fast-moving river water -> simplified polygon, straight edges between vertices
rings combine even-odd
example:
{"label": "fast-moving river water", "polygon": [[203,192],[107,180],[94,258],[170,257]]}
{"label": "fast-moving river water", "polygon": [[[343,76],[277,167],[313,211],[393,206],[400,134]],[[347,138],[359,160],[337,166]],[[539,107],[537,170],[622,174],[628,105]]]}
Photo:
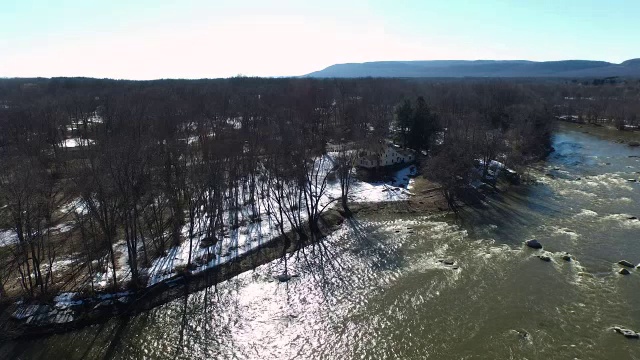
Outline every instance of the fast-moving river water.
{"label": "fast-moving river water", "polygon": [[[631,276],[618,275],[619,259],[640,263],[640,221],[628,219],[640,215],[640,184],[627,180],[640,178],[640,157],[640,150],[580,132],[580,128],[561,126],[554,138],[555,151],[536,173],[540,183],[513,188],[488,200],[486,209],[465,209],[460,217],[390,216],[360,218],[333,234],[322,247],[308,248],[289,263],[298,277],[285,284],[272,280],[283,269],[279,260],[202,292],[196,293],[128,320],[116,319],[106,324],[43,339],[6,343],[0,349],[1,358],[42,359],[174,359],[232,358],[245,359],[304,358],[319,359],[640,359],[640,340],[629,340],[611,330],[616,325],[640,331],[640,269],[631,271]],[[524,240],[537,237],[553,260],[545,263],[534,255],[540,253],[522,246]],[[576,258],[568,263],[559,255],[566,250]],[[437,261],[443,259],[455,260],[453,267]]]}

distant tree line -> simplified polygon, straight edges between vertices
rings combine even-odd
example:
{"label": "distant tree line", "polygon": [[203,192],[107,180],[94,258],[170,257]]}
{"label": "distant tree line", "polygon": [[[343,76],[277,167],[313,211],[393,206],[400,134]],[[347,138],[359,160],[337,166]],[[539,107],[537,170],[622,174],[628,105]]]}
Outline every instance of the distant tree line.
{"label": "distant tree line", "polygon": [[[240,78],[205,80],[122,81],[78,78],[0,79],[0,228],[14,235],[16,242],[0,251],[3,263],[0,279],[2,293],[17,286],[25,296],[35,297],[51,293],[68,285],[68,274],[56,273],[55,262],[70,253],[80,259],[73,280],[93,291],[95,274],[108,272],[112,288],[125,286],[118,274],[117,244],[125,244],[127,263],[132,271],[127,286],[144,286],[151,262],[180,243],[205,241],[216,246],[230,230],[238,229],[247,218],[241,213],[249,209],[250,221],[259,222],[264,213],[270,216],[289,245],[296,238],[300,244],[319,233],[321,215],[331,204],[325,200],[330,173],[335,175],[342,191],[338,201],[346,213],[356,157],[353,146],[366,147],[389,138],[423,153],[423,172],[439,182],[453,207],[457,194],[478,176],[472,169],[482,160],[485,174],[491,160],[497,159],[513,167],[534,161],[549,152],[554,116],[574,112],[589,113],[592,100],[568,100],[564,99],[607,96],[606,103],[620,101],[625,104],[619,115],[631,120],[637,112],[639,84],[586,86],[561,82],[485,80],[325,79],[282,79]],[[220,255],[212,253],[206,258],[194,258],[189,251],[188,269]],[[331,164],[324,155],[328,143],[340,145]],[[59,235],[62,221],[74,229],[65,238]]]}

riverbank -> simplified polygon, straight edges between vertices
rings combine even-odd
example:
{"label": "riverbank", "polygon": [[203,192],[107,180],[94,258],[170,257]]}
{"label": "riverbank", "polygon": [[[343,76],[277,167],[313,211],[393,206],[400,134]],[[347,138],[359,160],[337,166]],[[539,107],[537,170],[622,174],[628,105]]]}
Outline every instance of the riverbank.
{"label": "riverbank", "polygon": [[638,146],[634,144],[640,145],[640,131],[628,130],[620,130],[612,125],[595,124],[583,123],[585,124],[562,120],[557,120],[561,130],[577,130],[585,134],[589,134],[615,142],[632,146]]}
{"label": "riverbank", "polygon": [[[311,245],[337,229],[346,219],[337,211],[332,209],[321,215],[320,234],[303,241],[290,232],[285,235],[293,241],[285,251],[285,236],[279,236],[228,261],[196,273],[184,272],[137,291],[126,291],[67,301],[66,304],[15,304],[5,305],[0,318],[2,325],[0,332],[0,339],[12,339],[41,336],[75,330],[86,326],[103,323],[114,317],[128,317],[164,304],[180,297],[220,283],[259,266],[282,257],[283,252],[290,254],[305,246]],[[285,281],[289,278],[278,277],[278,281]]]}
{"label": "riverbank", "polygon": [[[142,289],[101,294],[90,297],[78,298],[62,294],[56,297],[52,303],[11,304],[6,306],[2,312],[2,327],[0,337],[7,339],[40,336],[71,331],[90,325],[103,323],[114,317],[129,317],[230,279],[244,272],[250,271],[259,266],[282,258],[283,253],[291,254],[324,238],[339,228],[346,219],[344,213],[334,205],[322,215],[320,223],[320,234],[303,242],[294,234],[290,232],[285,235],[292,240],[290,246],[285,250],[285,236],[277,236],[231,258],[227,261],[196,271],[182,270]],[[441,187],[423,176],[414,174],[410,176],[411,180],[399,187],[388,186],[382,191],[390,194],[383,196],[392,200],[383,201],[375,197],[370,201],[353,202],[349,207],[354,217],[376,215],[429,215],[447,213],[449,209]],[[282,274],[274,276],[275,281],[287,281],[296,274]],[[500,185],[500,192],[509,189]],[[404,195],[398,200],[399,194]]]}
{"label": "riverbank", "polygon": [[[345,215],[334,207],[322,214],[320,225],[320,234],[303,242],[294,234],[290,232],[285,235],[292,240],[289,247],[285,250],[285,236],[277,236],[226,261],[198,271],[185,270],[142,289],[99,294],[91,297],[77,297],[70,294],[60,294],[49,303],[18,303],[5,304],[0,317],[2,324],[0,331],[0,338],[7,339],[41,336],[75,330],[86,326],[103,323],[114,317],[128,317],[151,309],[181,297],[230,279],[241,273],[252,270],[259,266],[281,258],[283,253],[292,254],[303,247],[311,245],[337,230],[345,220]],[[382,191],[391,193],[383,198],[396,199],[387,201],[380,201],[376,198],[369,202],[354,202],[351,207],[354,216],[370,214],[429,214],[449,211],[439,186],[421,177],[416,177],[411,180],[411,191],[407,190],[408,183],[402,187],[388,186]],[[275,281],[288,281],[293,274],[275,276]],[[395,193],[406,195],[398,201]]]}

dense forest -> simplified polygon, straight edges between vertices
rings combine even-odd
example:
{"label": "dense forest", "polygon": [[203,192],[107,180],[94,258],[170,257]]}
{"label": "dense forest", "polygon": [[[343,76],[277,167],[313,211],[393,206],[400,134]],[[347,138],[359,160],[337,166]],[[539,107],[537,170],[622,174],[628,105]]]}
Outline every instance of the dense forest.
{"label": "dense forest", "polygon": [[[555,119],[616,125],[620,129],[634,130],[640,122],[640,81],[609,79],[590,81],[540,80],[304,79],[235,78],[214,80],[121,81],[78,78],[0,79],[0,237],[0,297],[43,298],[64,291],[94,292],[143,287],[175,271],[189,272],[226,257],[239,243],[230,233],[257,227],[260,236],[269,233],[304,242],[318,235],[320,215],[332,206],[349,215],[349,189],[357,174],[356,162],[361,153],[388,139],[416,151],[421,174],[440,184],[450,205],[455,208],[459,192],[487,175],[489,165],[494,159],[516,170],[547,155]],[[179,269],[158,263],[182,245],[187,257]],[[332,185],[340,191],[331,194]]]}

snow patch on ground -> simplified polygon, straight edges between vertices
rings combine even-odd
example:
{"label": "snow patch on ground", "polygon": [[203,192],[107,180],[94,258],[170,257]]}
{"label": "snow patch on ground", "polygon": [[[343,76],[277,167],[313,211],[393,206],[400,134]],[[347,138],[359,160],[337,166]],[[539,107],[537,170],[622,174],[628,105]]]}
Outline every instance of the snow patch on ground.
{"label": "snow patch on ground", "polygon": [[70,231],[74,229],[74,224],[71,222],[67,222],[69,223],[62,223],[50,228],[50,232],[65,233]]}
{"label": "snow patch on ground", "polygon": [[15,312],[13,313],[13,317],[17,319],[24,319],[28,317],[32,316],[36,314],[40,308],[40,305],[22,305],[24,306],[19,306]]}
{"label": "snow patch on ground", "polygon": [[[18,236],[14,230],[0,230],[0,247],[14,245],[18,243]],[[53,227],[48,231],[60,233],[64,233],[69,231],[73,229],[72,224],[68,223],[63,223]]]}
{"label": "snow patch on ground", "polygon": [[73,300],[79,295],[74,292],[64,292],[55,297],[53,300],[56,304],[55,303],[55,307],[59,309],[66,309],[72,306],[82,305],[83,301],[81,300]]}
{"label": "snow patch on ground", "polygon": [[[243,206],[239,211],[238,227],[234,229],[228,229],[222,238],[218,239],[215,245],[202,246],[202,241],[207,237],[202,226],[196,226],[193,239],[189,241],[189,225],[185,225],[182,232],[185,239],[181,244],[168,250],[167,255],[153,260],[151,267],[145,270],[149,276],[148,286],[152,285],[169,278],[177,274],[177,269],[185,267],[188,263],[190,248],[191,252],[192,273],[197,273],[227,262],[232,259],[272,240],[280,234],[276,222],[267,212],[267,204],[259,200],[258,203],[260,216],[254,215],[251,205]],[[283,229],[288,232],[291,228],[289,224],[284,224]],[[207,219],[205,218],[196,223],[205,224]],[[227,211],[224,216],[228,218],[232,215]]]}
{"label": "snow patch on ground", "polygon": [[2,247],[16,244],[18,241],[18,237],[16,233],[14,231],[10,230],[2,230],[4,231],[0,231],[0,247]]}
{"label": "snow patch on ground", "polygon": [[70,148],[72,148],[82,146],[86,146],[91,145],[95,143],[95,141],[91,139],[75,138],[71,138],[69,139],[65,139],[63,142],[63,147]]}
{"label": "snow patch on ground", "polygon": [[[382,182],[376,183],[356,182],[350,190],[350,200],[354,202],[374,202],[407,200],[411,194],[408,190],[402,187],[393,186]],[[338,193],[339,195],[339,188]]]}
{"label": "snow patch on ground", "polygon": [[[412,194],[410,191],[414,181],[412,176],[416,174],[416,168],[412,165],[407,165],[406,167],[395,172],[391,177],[393,181],[366,182],[356,179],[353,182],[349,190],[349,200],[352,202],[371,202],[398,201],[407,200]],[[338,200],[341,195],[340,182],[337,180],[328,184],[328,197]]]}
{"label": "snow patch on ground", "polygon": [[88,209],[85,204],[83,200],[81,198],[77,198],[60,207],[60,211],[66,214],[73,213],[71,212],[78,214],[86,214],[88,213]]}

